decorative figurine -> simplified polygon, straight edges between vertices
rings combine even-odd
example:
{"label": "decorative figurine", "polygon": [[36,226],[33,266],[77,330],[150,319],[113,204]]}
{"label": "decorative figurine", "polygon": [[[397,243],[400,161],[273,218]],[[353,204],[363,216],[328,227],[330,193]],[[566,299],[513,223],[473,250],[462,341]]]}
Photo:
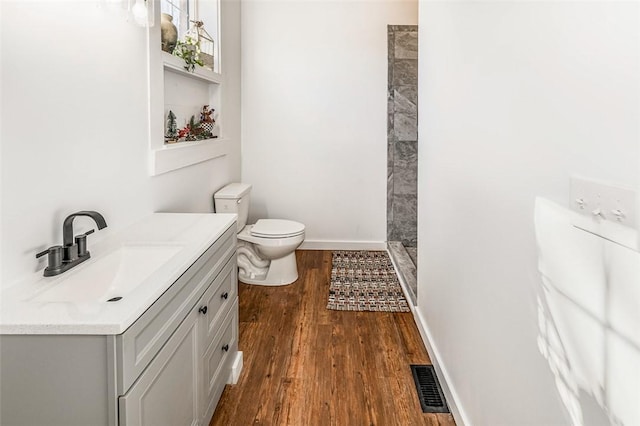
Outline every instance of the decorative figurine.
{"label": "decorative figurine", "polygon": [[216,111],[213,108],[209,109],[209,105],[204,105],[202,109],[201,116],[200,118],[202,122],[215,123],[215,119],[213,117],[213,113]]}
{"label": "decorative figurine", "polygon": [[201,125],[208,138],[214,137],[213,132],[215,124],[215,120],[213,116],[215,109],[209,109],[209,105],[204,105],[200,117],[201,121]]}
{"label": "decorative figurine", "polygon": [[168,115],[167,126],[167,132],[165,136],[165,141],[168,143],[172,143],[177,141],[178,131],[177,133],[176,117],[174,113],[170,110]]}
{"label": "decorative figurine", "polygon": [[189,122],[181,129],[177,130],[176,119],[176,115],[170,110],[167,119],[167,130],[165,136],[165,142],[168,143],[180,142],[197,141],[219,137],[212,132],[217,131],[214,116],[214,109],[210,109],[208,105],[204,105],[200,113],[200,121],[196,121],[195,115],[191,115]]}

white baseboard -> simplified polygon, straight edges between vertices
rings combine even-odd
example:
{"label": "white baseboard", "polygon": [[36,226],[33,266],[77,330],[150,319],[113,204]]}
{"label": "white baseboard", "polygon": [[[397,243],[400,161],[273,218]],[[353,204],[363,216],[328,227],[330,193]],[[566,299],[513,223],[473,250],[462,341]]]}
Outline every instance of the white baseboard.
{"label": "white baseboard", "polygon": [[386,242],[382,241],[356,241],[334,240],[305,240],[299,248],[302,250],[386,250]]}
{"label": "white baseboard", "polygon": [[433,339],[425,320],[422,315],[419,307],[415,307],[413,311],[415,320],[424,343],[430,358],[433,364],[448,405],[455,420],[457,426],[471,426],[471,423],[459,402],[459,398],[454,388],[449,386],[452,381],[448,373],[446,368],[441,361],[441,357],[436,347],[432,345]]}
{"label": "white baseboard", "polygon": [[229,378],[227,383],[233,385],[237,384],[243,367],[243,351],[238,351],[234,360],[230,373]]}

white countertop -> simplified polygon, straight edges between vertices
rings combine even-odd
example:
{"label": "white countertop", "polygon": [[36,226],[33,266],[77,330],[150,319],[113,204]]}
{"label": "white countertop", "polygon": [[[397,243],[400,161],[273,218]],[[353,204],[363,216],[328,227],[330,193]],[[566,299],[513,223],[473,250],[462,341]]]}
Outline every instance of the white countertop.
{"label": "white countertop", "polygon": [[[121,334],[147,310],[229,227],[235,224],[236,214],[204,214],[156,213],[133,225],[112,234],[93,244],[90,236],[88,243],[91,258],[63,274],[52,277],[43,277],[42,270],[2,290],[0,294],[0,334],[69,334],[100,335]],[[124,246],[155,245],[162,247],[172,247],[176,248],[165,261],[119,302],[110,303],[92,298],[88,301],[68,302],[40,301],[42,295],[74,274],[78,274]]]}

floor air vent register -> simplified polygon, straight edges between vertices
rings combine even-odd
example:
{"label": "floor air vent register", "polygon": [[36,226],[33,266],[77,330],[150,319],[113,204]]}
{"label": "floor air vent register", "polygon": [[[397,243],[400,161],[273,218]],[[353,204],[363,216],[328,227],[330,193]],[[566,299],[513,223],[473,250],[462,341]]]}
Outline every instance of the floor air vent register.
{"label": "floor air vent register", "polygon": [[433,365],[411,365],[411,368],[419,400],[424,413],[450,413],[449,409],[435,373]]}

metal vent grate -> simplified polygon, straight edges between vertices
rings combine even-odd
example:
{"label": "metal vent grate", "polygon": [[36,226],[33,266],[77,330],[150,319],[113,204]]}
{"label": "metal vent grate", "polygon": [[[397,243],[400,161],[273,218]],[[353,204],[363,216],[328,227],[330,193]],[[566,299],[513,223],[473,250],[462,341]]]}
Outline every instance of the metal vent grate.
{"label": "metal vent grate", "polygon": [[411,368],[419,400],[424,413],[449,413],[445,398],[440,387],[433,365],[411,365]]}

